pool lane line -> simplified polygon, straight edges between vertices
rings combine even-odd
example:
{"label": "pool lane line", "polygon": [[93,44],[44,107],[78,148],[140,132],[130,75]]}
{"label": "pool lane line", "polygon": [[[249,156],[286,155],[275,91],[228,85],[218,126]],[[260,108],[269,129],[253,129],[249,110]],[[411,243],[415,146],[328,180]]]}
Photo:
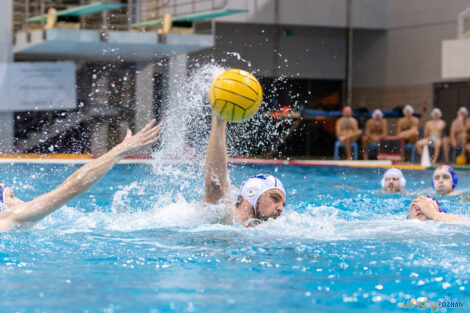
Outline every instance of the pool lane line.
{"label": "pool lane line", "polygon": [[[344,167],[363,168],[397,168],[407,170],[418,170],[435,169],[435,167],[424,167],[420,165],[410,164],[393,164],[389,161],[379,160],[371,160],[367,161],[357,160],[352,161],[346,160],[292,160],[260,159],[244,157],[231,157],[228,164],[235,165],[277,165],[316,166]],[[59,164],[84,164],[101,155],[77,154],[0,154],[0,163],[16,163]],[[151,164],[153,160],[152,156],[146,155],[131,155],[120,161],[119,164]],[[454,167],[455,170],[469,171],[470,167]],[[175,161],[183,163],[195,162],[195,159]]]}

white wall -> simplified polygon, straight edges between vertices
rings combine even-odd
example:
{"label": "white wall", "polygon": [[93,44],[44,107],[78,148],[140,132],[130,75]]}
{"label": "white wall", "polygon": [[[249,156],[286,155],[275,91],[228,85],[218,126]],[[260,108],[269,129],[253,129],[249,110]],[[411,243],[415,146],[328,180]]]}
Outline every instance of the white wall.
{"label": "white wall", "polygon": [[12,59],[12,49],[11,45],[12,39],[11,35],[12,33],[12,4],[11,0],[0,0],[0,58],[0,62],[10,62]]}
{"label": "white wall", "polygon": [[[334,28],[289,26],[277,28],[273,25],[264,25],[216,23],[216,43],[215,48],[191,55],[190,63],[200,62],[204,63],[213,58],[228,67],[241,68],[251,71],[256,70],[256,76],[275,77],[281,75],[297,78],[344,79],[345,71],[346,35],[344,29]],[[244,62],[232,54],[239,53],[241,58],[251,63],[251,68]],[[291,36],[284,35],[287,28],[292,32]]]}
{"label": "white wall", "polygon": [[[320,26],[337,27],[346,27],[346,0],[279,0],[279,24],[286,25]],[[242,23],[271,24],[276,23],[275,14],[275,0],[228,0],[227,8],[248,10],[248,13],[229,16],[216,19],[219,21]],[[376,28],[383,29],[387,27],[387,12],[388,2],[385,0],[354,0],[353,23],[355,27],[364,28]]]}
{"label": "white wall", "polygon": [[464,78],[466,79],[470,78],[470,39],[456,39],[454,40],[447,40],[442,43],[442,52],[443,56],[442,61],[442,79],[460,79]]}
{"label": "white wall", "polygon": [[[11,43],[12,35],[12,0],[0,0],[0,63],[12,62],[12,47]],[[7,153],[12,152],[13,147],[14,125],[14,118],[12,112],[2,112],[0,115],[0,152]],[[0,102],[2,98],[0,94]]]}
{"label": "white wall", "polygon": [[411,84],[429,84],[441,80],[441,64],[442,60],[441,45],[443,40],[456,38],[456,15],[470,5],[470,0],[390,0],[388,10],[388,29],[384,33],[356,31],[355,42],[353,79],[355,87],[404,85]]}

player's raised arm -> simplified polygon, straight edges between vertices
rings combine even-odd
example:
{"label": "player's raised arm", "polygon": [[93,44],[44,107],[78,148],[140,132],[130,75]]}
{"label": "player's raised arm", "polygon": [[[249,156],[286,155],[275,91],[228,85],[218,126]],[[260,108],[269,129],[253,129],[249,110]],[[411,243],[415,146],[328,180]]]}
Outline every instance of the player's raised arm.
{"label": "player's raised arm", "polygon": [[7,209],[0,213],[0,231],[4,231],[15,225],[30,222],[36,222],[59,208],[70,200],[86,191],[97,182],[116,164],[127,155],[131,154],[156,142],[158,135],[162,127],[161,123],[155,127],[155,120],[153,120],[140,131],[133,136],[129,129],[124,140],[108,152],[100,157],[93,160],[76,171],[54,190],[38,197],[32,201],[26,202],[11,201],[13,207],[8,207],[8,201],[6,201]]}
{"label": "player's raised arm", "polygon": [[226,126],[227,122],[223,120],[213,113],[212,116],[211,130],[206,155],[204,183],[205,187],[204,203],[217,204],[221,198],[231,199],[230,194],[230,186],[228,176],[228,157],[226,145]]}

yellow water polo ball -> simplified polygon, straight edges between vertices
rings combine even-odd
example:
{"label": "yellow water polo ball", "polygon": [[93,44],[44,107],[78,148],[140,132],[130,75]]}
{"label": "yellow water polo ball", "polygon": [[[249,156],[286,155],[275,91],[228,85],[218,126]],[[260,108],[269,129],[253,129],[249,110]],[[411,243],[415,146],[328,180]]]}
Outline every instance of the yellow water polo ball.
{"label": "yellow water polo ball", "polygon": [[246,71],[238,69],[231,69],[222,73],[215,78],[210,87],[209,94],[209,101],[215,113],[221,118],[229,122],[241,122],[253,116],[258,110],[262,101],[262,89],[260,83],[253,75]]}

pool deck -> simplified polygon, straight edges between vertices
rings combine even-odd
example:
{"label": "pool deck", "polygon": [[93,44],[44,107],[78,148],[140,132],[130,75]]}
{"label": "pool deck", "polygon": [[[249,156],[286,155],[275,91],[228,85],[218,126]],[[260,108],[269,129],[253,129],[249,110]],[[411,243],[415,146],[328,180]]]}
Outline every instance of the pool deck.
{"label": "pool deck", "polygon": [[[346,160],[323,160],[301,159],[264,159],[241,157],[229,157],[229,164],[269,165],[286,165],[309,166],[353,167],[354,168],[389,168],[393,167],[407,170],[424,170],[429,168],[417,164],[403,163],[393,165],[391,161],[381,160],[367,160],[369,161],[357,160],[352,161]],[[16,163],[35,164],[84,164],[100,156],[99,155],[77,154],[0,154],[0,164],[12,164]],[[153,157],[146,155],[132,155],[120,161],[120,164],[149,164],[153,162]],[[461,170],[470,170],[470,166],[454,166],[454,169]],[[188,159],[186,160],[180,160],[180,162],[194,162],[194,159]]]}

